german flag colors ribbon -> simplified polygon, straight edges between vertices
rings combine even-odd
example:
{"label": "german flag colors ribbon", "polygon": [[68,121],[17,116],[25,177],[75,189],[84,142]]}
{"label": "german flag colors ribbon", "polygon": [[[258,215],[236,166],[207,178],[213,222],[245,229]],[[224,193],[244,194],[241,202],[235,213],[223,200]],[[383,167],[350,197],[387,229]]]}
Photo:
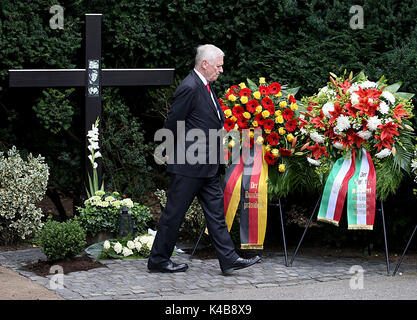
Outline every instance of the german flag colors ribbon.
{"label": "german flag colors ribbon", "polygon": [[243,153],[238,163],[232,165],[227,172],[225,177],[224,200],[225,216],[229,231],[230,231],[236,212],[240,203],[240,236],[242,249],[263,249],[263,244],[265,236],[267,219],[267,199],[268,195],[267,191],[268,165],[264,159],[265,152],[265,146],[261,145],[255,143],[252,148],[244,148]]}
{"label": "german flag colors ribbon", "polygon": [[375,194],[376,177],[375,170],[370,154],[363,147],[357,157],[354,149],[351,156],[339,158],[335,163],[327,179],[323,193],[317,220],[331,223],[338,226],[343,210],[345,199],[347,194],[348,229],[371,229],[372,231],[375,213],[375,203],[376,199]]}

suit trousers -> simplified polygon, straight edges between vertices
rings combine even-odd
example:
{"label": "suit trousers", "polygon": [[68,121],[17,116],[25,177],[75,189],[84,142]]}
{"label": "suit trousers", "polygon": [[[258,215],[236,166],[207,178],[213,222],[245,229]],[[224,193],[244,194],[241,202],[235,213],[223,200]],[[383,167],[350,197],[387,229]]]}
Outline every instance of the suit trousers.
{"label": "suit trousers", "polygon": [[208,231],[214,246],[219,263],[221,268],[226,268],[231,266],[239,257],[236,251],[225,221],[224,210],[223,193],[218,175],[207,178],[198,178],[188,177],[176,174],[172,174],[171,181],[167,194],[167,202],[159,221],[156,237],[154,241],[149,259],[149,263],[154,265],[166,262],[169,260],[172,254],[178,237],[178,232],[186,213],[194,198],[196,196],[202,207],[205,217]]}

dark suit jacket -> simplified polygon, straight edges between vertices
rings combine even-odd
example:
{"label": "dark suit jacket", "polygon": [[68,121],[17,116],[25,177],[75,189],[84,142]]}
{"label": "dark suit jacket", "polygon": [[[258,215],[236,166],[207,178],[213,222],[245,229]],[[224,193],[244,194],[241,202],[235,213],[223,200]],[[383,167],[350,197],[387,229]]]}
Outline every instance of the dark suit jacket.
{"label": "dark suit jacket", "polygon": [[[206,88],[201,80],[193,70],[181,83],[177,88],[174,94],[173,101],[165,121],[164,127],[171,130],[174,134],[175,141],[174,148],[174,154],[168,154],[171,160],[175,159],[173,164],[168,159],[168,166],[167,171],[171,173],[192,177],[202,178],[215,176],[219,171],[223,173],[224,169],[223,160],[223,153],[222,140],[219,135],[224,124],[224,116],[213,90],[212,92],[220,114],[221,119],[219,120],[215,106]],[[189,163],[187,160],[187,152],[204,161],[198,161],[201,163]],[[185,132],[177,131],[177,121],[184,121],[185,127]],[[193,136],[197,131],[191,129],[201,129],[197,132],[203,133],[204,137]]]}

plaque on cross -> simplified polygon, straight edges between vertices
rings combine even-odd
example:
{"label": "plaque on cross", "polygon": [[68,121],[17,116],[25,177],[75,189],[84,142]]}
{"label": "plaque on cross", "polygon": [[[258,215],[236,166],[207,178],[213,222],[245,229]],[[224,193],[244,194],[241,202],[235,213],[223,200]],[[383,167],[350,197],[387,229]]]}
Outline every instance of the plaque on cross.
{"label": "plaque on cross", "polygon": [[[88,158],[89,153],[87,150],[88,142],[87,133],[95,122],[97,118],[101,119],[101,99],[102,87],[107,86],[145,86],[154,85],[158,86],[167,85],[172,85],[174,81],[174,68],[156,69],[101,69],[101,22],[102,14],[85,14],[85,69],[27,69],[9,70],[9,87],[85,87],[85,154],[84,158],[85,172],[84,179],[86,187],[88,184],[86,178],[88,173],[92,176],[91,169],[91,164]],[[99,157],[97,170],[99,185],[101,185],[102,179],[102,165]]]}

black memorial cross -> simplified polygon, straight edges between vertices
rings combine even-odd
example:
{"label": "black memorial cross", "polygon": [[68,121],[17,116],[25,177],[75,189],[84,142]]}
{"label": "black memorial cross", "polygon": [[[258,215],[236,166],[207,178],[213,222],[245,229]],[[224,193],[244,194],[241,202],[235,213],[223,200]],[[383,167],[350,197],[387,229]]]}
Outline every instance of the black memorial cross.
{"label": "black memorial cross", "polygon": [[[9,70],[9,87],[85,87],[85,152],[84,163],[86,168],[84,177],[85,185],[88,186],[86,178],[88,173],[92,176],[91,162],[88,158],[89,153],[87,150],[88,143],[87,132],[91,129],[97,118],[101,119],[101,95],[103,86],[128,86],[169,85],[173,84],[174,80],[174,69],[101,69],[101,22],[102,14],[85,14],[85,69],[27,69]],[[97,171],[98,175],[99,187],[101,185],[102,177],[101,161],[99,157]]]}

